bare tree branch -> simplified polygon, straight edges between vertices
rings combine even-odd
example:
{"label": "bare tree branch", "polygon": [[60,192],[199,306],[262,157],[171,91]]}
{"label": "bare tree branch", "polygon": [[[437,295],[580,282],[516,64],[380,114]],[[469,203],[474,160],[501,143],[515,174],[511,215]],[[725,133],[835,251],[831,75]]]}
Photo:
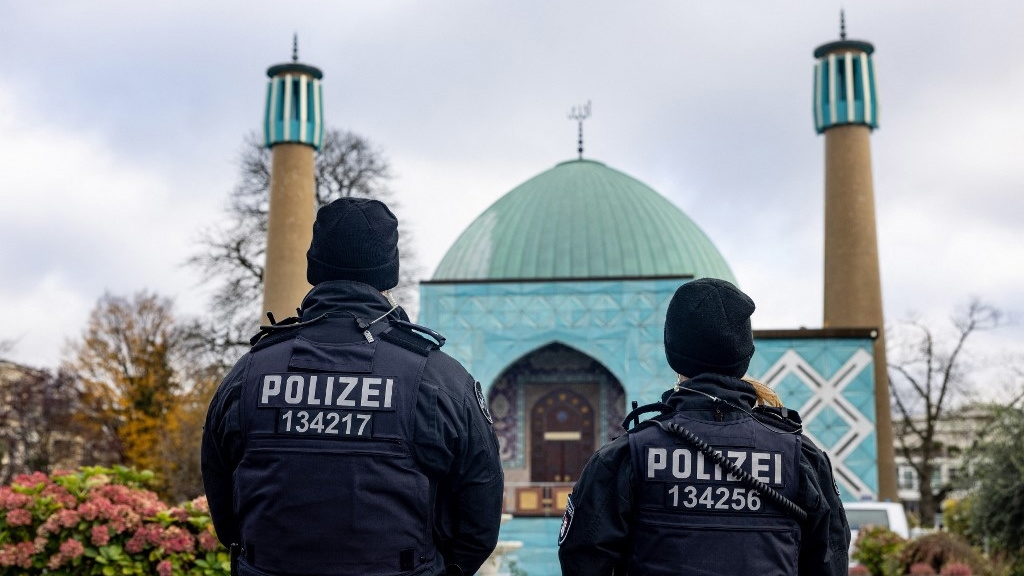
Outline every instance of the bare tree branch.
{"label": "bare tree branch", "polygon": [[940,334],[933,328],[916,321],[909,321],[891,332],[898,337],[892,339],[895,350],[890,355],[890,392],[898,411],[897,427],[900,433],[898,437],[902,455],[917,473],[921,518],[923,526],[931,526],[940,501],[951,486],[932,484],[932,473],[940,463],[936,459],[943,456],[945,448],[937,434],[937,426],[954,409],[960,407],[965,396],[961,384],[966,369],[968,340],[978,332],[1000,326],[1002,315],[1000,311],[973,298],[965,309],[952,318],[953,333],[951,338]]}
{"label": "bare tree branch", "polygon": [[[245,138],[240,159],[240,178],[228,201],[226,227],[203,231],[198,241],[198,251],[186,262],[201,271],[206,281],[215,287],[211,300],[212,315],[202,333],[206,335],[205,350],[221,354],[222,361],[231,361],[245,347],[261,316],[259,308],[262,296],[271,171],[271,153],[254,133]],[[342,130],[327,129],[321,148],[315,158],[315,197],[318,208],[340,197],[368,197],[383,200],[397,214],[399,209],[387,184],[391,177],[390,165],[386,158],[363,137]],[[411,235],[399,217],[399,250],[401,259],[399,287],[392,291],[411,313],[415,314],[417,270]]]}
{"label": "bare tree branch", "polygon": [[72,466],[77,463],[81,453],[95,454],[104,451],[100,447],[108,438],[92,434],[82,426],[78,416],[82,409],[82,395],[71,374],[62,371],[55,374],[46,370],[38,370],[6,362],[0,362],[0,457],[0,484],[7,484],[15,474]]}

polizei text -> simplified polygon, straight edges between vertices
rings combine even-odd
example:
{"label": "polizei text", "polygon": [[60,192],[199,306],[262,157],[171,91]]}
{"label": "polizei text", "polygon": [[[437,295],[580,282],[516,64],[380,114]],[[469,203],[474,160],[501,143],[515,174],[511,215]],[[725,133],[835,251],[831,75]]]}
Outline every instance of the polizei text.
{"label": "polizei text", "polygon": [[[647,447],[646,452],[646,464],[645,479],[651,481],[706,483],[739,482],[739,479],[724,471],[700,450],[682,447],[670,449],[657,447]],[[770,486],[781,486],[783,477],[783,457],[781,452],[768,452],[745,449],[722,448],[720,453],[756,479]]]}
{"label": "polizei text", "polygon": [[394,411],[395,387],[394,379],[389,377],[318,373],[264,374],[259,392],[258,408],[325,408],[346,409],[362,411]]}

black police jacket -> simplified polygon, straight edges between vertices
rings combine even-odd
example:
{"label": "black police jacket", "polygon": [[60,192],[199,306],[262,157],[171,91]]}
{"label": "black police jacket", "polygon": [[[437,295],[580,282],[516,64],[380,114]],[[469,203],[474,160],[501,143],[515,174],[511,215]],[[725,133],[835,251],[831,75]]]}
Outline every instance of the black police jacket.
{"label": "black police jacket", "polygon": [[485,561],[497,541],[503,482],[496,440],[474,379],[434,341],[404,321],[381,294],[364,283],[337,281],[318,284],[304,299],[300,321],[270,329],[228,374],[212,401],[203,434],[203,476],[214,524],[222,543],[241,543],[240,574],[368,575],[439,574],[453,564],[469,575]]}
{"label": "black police jacket", "polygon": [[[757,414],[759,423],[750,415],[755,398],[753,388],[743,380],[705,373],[682,384],[693,391],[679,390],[666,398],[668,413],[647,422],[601,448],[587,464],[570,497],[559,538],[559,555],[563,576],[623,574],[669,574],[845,575],[848,569],[849,530],[827,456],[802,435],[776,433],[797,432],[800,425],[776,415]],[[681,423],[709,444],[735,452],[729,460],[744,462],[739,466],[796,504],[807,516],[799,522],[781,508],[709,463],[691,444],[666,433],[656,421]]]}

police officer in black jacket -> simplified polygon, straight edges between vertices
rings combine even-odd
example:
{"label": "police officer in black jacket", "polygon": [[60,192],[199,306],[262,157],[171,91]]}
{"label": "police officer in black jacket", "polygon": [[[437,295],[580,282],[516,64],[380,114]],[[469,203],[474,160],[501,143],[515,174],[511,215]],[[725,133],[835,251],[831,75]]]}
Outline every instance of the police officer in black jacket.
{"label": "police officer in black jacket", "polygon": [[344,197],[318,210],[307,260],[307,277],[313,287],[302,302],[299,317],[262,327],[251,350],[240,359],[222,383],[210,405],[202,441],[202,472],[214,525],[221,542],[237,549],[236,572],[242,576],[327,575],[389,576],[406,575],[473,574],[488,557],[497,542],[504,480],[496,440],[480,387],[459,363],[439,350],[444,338],[428,329],[411,324],[387,291],[398,282],[397,219],[381,201]]}
{"label": "police officer in black jacket", "polygon": [[750,321],[755,303],[731,283],[715,279],[698,279],[680,286],[670,303],[665,326],[665,346],[668,362],[679,375],[679,382],[663,396],[663,402],[645,408],[662,412],[601,448],[589,462],[571,493],[559,537],[559,555],[563,576],[603,576],[627,573],[631,576],[681,574],[701,576],[845,575],[848,569],[849,529],[827,456],[802,435],[798,414],[783,408],[754,407],[760,395],[754,384],[743,378],[754,350]]}

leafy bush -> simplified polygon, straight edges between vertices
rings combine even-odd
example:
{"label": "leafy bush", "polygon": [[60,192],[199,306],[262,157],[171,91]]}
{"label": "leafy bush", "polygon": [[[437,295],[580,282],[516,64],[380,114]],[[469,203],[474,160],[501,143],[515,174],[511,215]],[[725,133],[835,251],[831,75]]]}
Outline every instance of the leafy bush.
{"label": "leafy bush", "polygon": [[862,526],[858,534],[853,559],[859,562],[869,570],[872,576],[898,576],[906,573],[901,568],[899,564],[900,555],[906,543],[904,539],[894,532],[882,526]]}
{"label": "leafy bush", "polygon": [[851,566],[848,571],[848,576],[871,576],[870,571],[865,566],[857,564],[858,565]]}
{"label": "leafy bush", "polygon": [[905,514],[907,519],[908,527],[912,529],[921,527],[921,520],[920,516],[917,512],[913,511],[906,511]]}
{"label": "leafy bush", "polygon": [[54,472],[50,477],[40,472],[15,477],[10,486],[0,486],[0,576],[31,574],[74,575],[137,575],[182,576],[186,575],[219,576],[229,574],[229,555],[216,539],[205,496],[172,508],[161,501],[149,488],[154,474],[123,468],[84,467],[77,471]]}
{"label": "leafy bush", "polygon": [[972,506],[973,502],[971,497],[967,497],[959,500],[950,499],[943,503],[942,509],[944,526],[949,532],[963,536],[968,543],[977,546],[982,544],[982,541],[975,532],[971,525],[971,520],[973,513]]}
{"label": "leafy bush", "polygon": [[1021,464],[1024,460],[1024,443],[1019,440],[1024,437],[1024,408],[1014,406],[992,407],[992,418],[987,425],[984,434],[967,454],[966,468],[971,471],[970,479],[974,485],[971,512],[971,528],[976,535],[974,539],[984,539],[988,550],[1003,558],[1014,574],[1024,574],[1024,476],[1021,472]]}
{"label": "leafy bush", "polygon": [[936,574],[935,570],[927,563],[916,563],[910,566],[908,574],[911,576],[935,576]]}
{"label": "leafy bush", "polygon": [[974,549],[967,542],[963,537],[949,532],[937,532],[921,536],[913,540],[904,548],[900,561],[901,566],[905,571],[915,564],[922,563],[929,565],[936,573],[945,574],[945,568],[952,564],[957,563],[965,566],[975,574],[987,573],[988,569],[985,559]]}

